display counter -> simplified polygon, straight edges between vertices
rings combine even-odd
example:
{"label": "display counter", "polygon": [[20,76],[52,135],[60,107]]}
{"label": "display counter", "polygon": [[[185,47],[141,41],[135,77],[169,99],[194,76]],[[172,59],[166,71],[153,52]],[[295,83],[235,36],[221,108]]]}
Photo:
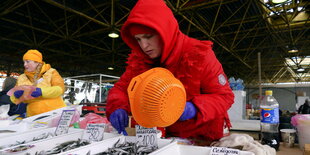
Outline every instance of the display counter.
{"label": "display counter", "polygon": [[280,144],[279,151],[277,151],[277,155],[302,155],[303,153],[303,151],[299,148],[298,144],[295,144],[294,147],[290,148],[289,147],[285,147],[283,143],[281,142]]}
{"label": "display counter", "polygon": [[[294,144],[294,147],[290,148],[285,146],[284,145],[281,141],[279,149],[276,153],[278,154],[276,155],[302,155],[303,153],[304,152],[300,149],[298,144]],[[230,134],[235,134],[233,133],[242,134],[247,134],[253,137],[255,139],[253,140],[259,141],[260,137],[260,131],[256,130],[248,130],[236,129],[232,129],[234,130],[230,130]]]}
{"label": "display counter", "polygon": [[241,120],[237,121],[231,121],[232,126],[230,130],[230,134],[236,133],[239,134],[247,134],[254,138],[254,140],[259,140],[260,138],[260,121],[258,120]]}

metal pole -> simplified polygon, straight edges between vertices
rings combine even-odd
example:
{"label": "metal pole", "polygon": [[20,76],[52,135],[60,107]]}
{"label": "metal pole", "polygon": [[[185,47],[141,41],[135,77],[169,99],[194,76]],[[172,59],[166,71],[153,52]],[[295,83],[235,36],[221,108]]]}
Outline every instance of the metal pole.
{"label": "metal pole", "polygon": [[65,78],[80,78],[84,77],[97,76],[99,75],[105,77],[118,79],[121,77],[115,76],[104,74],[90,74],[88,75],[81,75],[77,76],[67,77]]}
{"label": "metal pole", "polygon": [[259,88],[259,104],[261,104],[262,91],[262,87],[261,82],[262,84],[261,77],[261,54],[259,51],[257,55],[258,59],[258,74],[259,84],[258,82]]}
{"label": "metal pole", "polygon": [[98,95],[99,99],[99,103],[101,103],[101,99],[102,95],[101,97],[102,87],[101,85],[102,81],[102,75],[98,75],[100,76],[99,87],[99,97]]}

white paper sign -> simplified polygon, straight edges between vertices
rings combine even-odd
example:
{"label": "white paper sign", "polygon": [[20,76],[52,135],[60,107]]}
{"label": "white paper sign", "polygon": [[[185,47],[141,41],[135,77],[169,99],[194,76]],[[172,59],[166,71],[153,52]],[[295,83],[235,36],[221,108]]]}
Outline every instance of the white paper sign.
{"label": "white paper sign", "polygon": [[55,131],[55,135],[59,135],[63,134],[68,133],[68,130],[72,119],[75,112],[75,110],[63,110],[62,114],[59,120],[58,125]]}
{"label": "white paper sign", "polygon": [[95,141],[95,142],[103,140],[104,136],[104,131],[105,125],[104,123],[100,123],[96,124],[94,123],[89,123],[84,131],[82,140],[83,139],[90,141]]}
{"label": "white paper sign", "polygon": [[211,150],[210,155],[239,155],[240,153],[240,151],[236,149],[232,149],[223,147],[211,147]]}
{"label": "white paper sign", "polygon": [[138,145],[149,146],[153,146],[158,147],[157,136],[157,132],[156,127],[152,128],[147,128],[137,125],[135,126],[136,130],[136,138],[138,142]]}

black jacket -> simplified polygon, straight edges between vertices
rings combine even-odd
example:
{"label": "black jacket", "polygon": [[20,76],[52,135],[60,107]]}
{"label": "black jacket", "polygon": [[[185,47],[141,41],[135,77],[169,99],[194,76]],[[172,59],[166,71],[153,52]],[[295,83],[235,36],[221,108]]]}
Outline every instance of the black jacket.
{"label": "black jacket", "polygon": [[11,103],[10,96],[7,95],[7,92],[9,91],[1,91],[0,94],[0,106],[3,105],[9,104],[10,105],[10,109],[8,113],[9,116],[11,116],[15,114],[20,114],[18,115],[24,116],[26,112],[26,104],[22,103],[18,105],[15,105],[12,101]]}

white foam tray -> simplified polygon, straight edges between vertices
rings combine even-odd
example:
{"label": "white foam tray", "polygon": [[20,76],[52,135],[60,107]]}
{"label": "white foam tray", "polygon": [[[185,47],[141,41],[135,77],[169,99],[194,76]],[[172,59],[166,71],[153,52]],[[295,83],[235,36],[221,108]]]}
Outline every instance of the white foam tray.
{"label": "white foam tray", "polygon": [[[37,141],[28,143],[25,145],[34,145],[34,147],[24,151],[20,152],[13,153],[15,155],[23,155],[28,154],[33,155],[37,152],[50,150],[57,146],[59,144],[70,141],[75,140],[77,140],[82,137],[83,132],[73,132],[75,133],[70,133],[58,136],[44,140]],[[110,138],[119,136],[118,134],[104,133],[104,139],[103,141]],[[0,151],[0,155],[11,155],[12,153],[8,153],[8,151],[5,151],[14,147],[10,147]],[[65,154],[66,154],[66,152],[62,153]]]}
{"label": "white foam tray", "polygon": [[[16,141],[21,142],[25,141],[25,143],[33,142],[33,138],[37,137],[45,133],[50,133],[54,134],[54,133],[56,129],[55,127],[53,128],[49,128],[39,129],[28,131],[21,133],[17,133],[11,134],[7,136],[1,138],[0,144],[0,148],[4,148],[2,149],[3,151],[5,147],[6,148],[12,145],[17,143],[18,142]],[[83,130],[81,129],[69,128],[68,133],[83,132]],[[53,137],[50,137],[46,139],[38,140],[39,141],[46,140]]]}
{"label": "white foam tray", "polygon": [[[211,150],[211,148],[212,147],[191,146],[193,145],[181,145],[176,143],[172,143],[172,144],[168,146],[161,149],[157,150],[153,152],[152,151],[152,155],[206,155],[210,154]],[[254,155],[254,153],[246,151],[240,151],[240,155]]]}
{"label": "white foam tray", "polygon": [[[88,153],[91,155],[106,151],[109,148],[113,147],[114,143],[115,144],[119,139],[121,144],[122,143],[125,142],[126,139],[130,139],[135,138],[132,136],[120,136],[122,137],[117,137],[108,139],[104,141],[92,143],[92,144],[75,149],[64,153],[61,155],[70,155],[68,154],[75,155],[85,155]],[[159,149],[160,149],[164,148],[172,144],[171,141],[171,140],[166,139],[162,139],[158,138],[158,145]],[[148,154],[151,155],[153,155],[153,153]],[[176,143],[175,141],[174,143]]]}
{"label": "white foam tray", "polygon": [[[10,125],[8,125],[4,127],[0,127],[0,132],[1,130],[0,136],[1,138],[4,137],[16,134],[17,133],[22,133],[30,130],[30,126],[31,126],[28,122],[21,120],[20,122],[16,123],[15,122],[10,120]],[[1,131],[6,131],[7,130],[11,132],[3,132]],[[15,124],[12,124],[13,123]]]}
{"label": "white foam tray", "polygon": [[89,152],[90,154],[94,154],[105,151],[106,150],[114,145],[119,139],[123,139],[125,137],[120,135],[120,137],[117,137],[109,138],[105,140],[98,142],[94,142],[86,146],[84,146],[71,150],[68,151],[61,154],[62,155],[70,155],[68,154],[75,155],[85,155]]}
{"label": "white foam tray", "polygon": [[[28,117],[24,119],[17,123],[15,122],[17,121],[9,121],[9,125],[4,126],[0,126],[0,131],[2,130],[6,131],[4,130],[14,131],[12,132],[4,132],[2,133],[0,132],[0,138],[5,137],[10,135],[14,135],[16,133],[21,133],[26,132],[30,130],[47,128],[49,123],[55,118],[61,116],[63,110],[72,110],[77,109],[79,112],[81,108],[80,106],[67,106],[69,107],[65,107],[51,111],[33,116],[32,117]],[[39,122],[43,122],[45,124],[37,125],[41,123],[37,123],[36,119],[41,117],[44,116],[49,116],[38,120]]]}
{"label": "white foam tray", "polygon": [[[159,149],[158,149],[148,155],[187,155],[191,154],[196,155],[206,155],[210,154],[211,150],[211,147],[203,147],[199,146],[183,145],[177,144],[177,142],[171,142],[171,140],[163,139],[158,139],[158,141]],[[119,140],[121,141],[119,142],[124,142],[126,138],[132,138],[132,136],[121,136],[123,137],[119,137],[111,138],[105,141],[98,142],[72,150],[62,154],[63,155],[84,155],[88,153],[91,155],[106,151],[109,148],[113,147],[114,144]],[[240,155],[254,155],[254,153],[246,151],[240,151]]]}
{"label": "white foam tray", "polygon": [[69,107],[65,107],[54,110],[39,114],[34,116],[28,117],[22,120],[30,123],[36,122],[34,120],[40,117],[45,116],[49,116],[44,118],[37,120],[43,122],[48,122],[52,120],[52,119],[62,115],[63,110],[75,110],[75,109],[79,111],[80,113],[80,110],[81,106],[67,106]]}

